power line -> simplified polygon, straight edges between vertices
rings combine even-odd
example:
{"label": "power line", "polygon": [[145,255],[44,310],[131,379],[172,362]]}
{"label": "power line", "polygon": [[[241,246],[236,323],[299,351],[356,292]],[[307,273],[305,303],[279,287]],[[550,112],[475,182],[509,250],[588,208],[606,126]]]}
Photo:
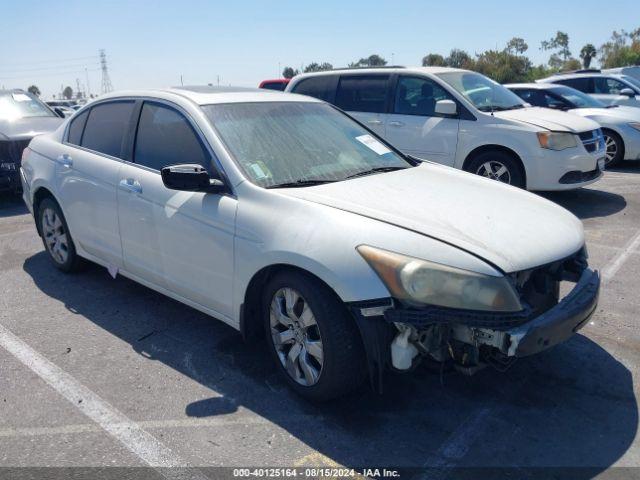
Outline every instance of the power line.
{"label": "power line", "polygon": [[12,73],[32,72],[52,70],[64,70],[72,68],[83,68],[87,66],[86,62],[81,64],[64,64],[60,65],[43,67],[22,69],[0,70],[0,73],[4,74],[7,73],[14,74]]}
{"label": "power line", "polygon": [[22,62],[16,62],[7,64],[3,62],[3,66],[26,66],[37,65],[45,63],[65,63],[91,59],[98,60],[98,58],[94,55],[90,55],[92,56],[78,57],[71,58],[52,60],[45,60]]}
{"label": "power line", "polygon": [[1,81],[2,80],[24,79],[37,77],[38,78],[47,77],[62,76],[71,74],[75,74],[87,72],[95,72],[100,71],[99,67],[94,69],[77,69],[71,70],[52,73],[19,75],[17,76],[0,77]]}

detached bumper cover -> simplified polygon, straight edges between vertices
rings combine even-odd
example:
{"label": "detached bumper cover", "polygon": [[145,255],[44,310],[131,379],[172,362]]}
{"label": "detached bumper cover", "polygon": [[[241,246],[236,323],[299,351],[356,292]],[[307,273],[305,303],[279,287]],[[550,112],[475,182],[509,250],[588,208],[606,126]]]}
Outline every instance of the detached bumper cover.
{"label": "detached bumper cover", "polygon": [[566,340],[581,328],[593,314],[597,306],[600,287],[600,274],[596,271],[586,269],[572,291],[553,308],[531,321],[508,332],[511,341],[507,354],[511,356],[522,357],[537,353]]}

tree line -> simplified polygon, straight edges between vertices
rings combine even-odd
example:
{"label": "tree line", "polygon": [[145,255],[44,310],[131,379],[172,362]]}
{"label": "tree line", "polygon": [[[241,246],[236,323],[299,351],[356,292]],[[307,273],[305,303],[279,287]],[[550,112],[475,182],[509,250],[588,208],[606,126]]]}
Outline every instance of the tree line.
{"label": "tree line", "polygon": [[[501,49],[491,49],[472,55],[463,50],[455,48],[446,56],[435,53],[429,53],[422,58],[422,66],[443,66],[473,70],[481,73],[501,83],[532,81],[562,71],[591,68],[596,59],[602,68],[612,68],[633,65],[640,65],[640,27],[630,32],[624,30],[612,32],[611,39],[597,48],[591,42],[581,47],[577,58],[573,55],[567,33],[559,31],[551,38],[540,43],[540,50],[550,53],[546,64],[534,65],[526,55],[530,47],[523,38],[514,37]],[[350,63],[348,67],[374,67],[387,65],[387,61],[379,55],[375,54]],[[302,69],[303,73],[334,69],[329,62],[313,62]],[[291,67],[285,67],[282,73],[284,78],[291,78],[301,72]]]}

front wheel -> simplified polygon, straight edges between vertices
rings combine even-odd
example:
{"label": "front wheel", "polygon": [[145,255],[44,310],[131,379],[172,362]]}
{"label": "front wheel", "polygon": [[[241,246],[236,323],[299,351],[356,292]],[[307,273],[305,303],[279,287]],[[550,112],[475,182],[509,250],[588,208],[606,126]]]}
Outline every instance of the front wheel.
{"label": "front wheel", "polygon": [[521,166],[518,160],[514,159],[511,155],[501,151],[487,151],[478,155],[469,162],[465,169],[472,173],[504,183],[521,188],[525,188],[525,177]]}
{"label": "front wheel", "polygon": [[349,314],[344,305],[331,290],[312,276],[292,271],[278,274],[269,282],[264,292],[262,304],[268,345],[278,369],[293,390],[312,401],[324,401],[341,396],[360,386],[365,378],[365,355],[360,336],[354,320]]}
{"label": "front wheel", "polygon": [[621,137],[613,131],[605,130],[603,132],[606,150],[605,155],[605,167],[608,168],[616,165],[624,158],[624,146]]}

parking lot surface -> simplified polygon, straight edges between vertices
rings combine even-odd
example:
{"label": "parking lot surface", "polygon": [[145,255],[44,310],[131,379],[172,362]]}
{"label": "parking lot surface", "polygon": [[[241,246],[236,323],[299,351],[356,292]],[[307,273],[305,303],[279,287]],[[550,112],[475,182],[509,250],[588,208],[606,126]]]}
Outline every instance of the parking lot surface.
{"label": "parking lot surface", "polygon": [[640,473],[640,460],[637,398],[640,370],[640,332],[637,326],[640,307],[640,163],[625,168],[607,172],[604,179],[586,189],[543,195],[575,213],[584,222],[591,265],[601,271],[604,281],[599,307],[588,325],[570,341],[540,355],[518,361],[504,374],[488,368],[469,378],[453,372],[440,375],[421,368],[408,374],[388,375],[383,396],[366,388],[346,399],[318,406],[296,397],[278,377],[262,343],[245,343],[236,331],[200,313],[122,277],[112,279],[105,269],[93,265],[75,276],[62,274],[49,263],[31,218],[20,200],[0,196],[0,467],[186,466],[194,476],[216,476],[205,467],[227,466],[322,467],[434,467],[438,478],[444,478],[469,467],[513,467],[525,479],[533,474],[529,467],[576,467],[573,478],[627,478]]}

